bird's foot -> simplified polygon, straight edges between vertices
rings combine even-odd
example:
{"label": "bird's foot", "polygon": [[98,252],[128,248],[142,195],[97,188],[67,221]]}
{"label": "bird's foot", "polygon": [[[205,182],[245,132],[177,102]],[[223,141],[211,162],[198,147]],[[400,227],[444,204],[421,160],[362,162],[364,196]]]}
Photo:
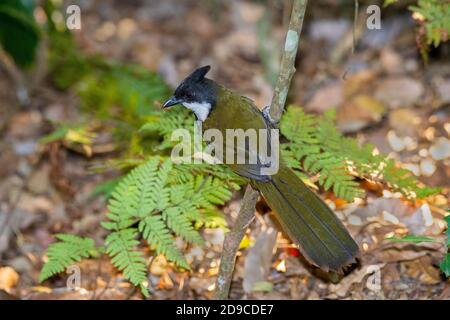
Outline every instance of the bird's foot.
{"label": "bird's foot", "polygon": [[263,108],[262,112],[263,116],[266,120],[267,121],[273,126],[277,126],[279,123],[279,121],[277,121],[270,116],[270,106],[267,106]]}

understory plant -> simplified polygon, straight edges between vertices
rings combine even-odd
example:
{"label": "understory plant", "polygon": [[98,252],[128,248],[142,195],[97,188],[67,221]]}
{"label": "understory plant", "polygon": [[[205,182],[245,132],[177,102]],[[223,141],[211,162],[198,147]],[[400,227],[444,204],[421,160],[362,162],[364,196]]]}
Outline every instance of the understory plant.
{"label": "understory plant", "polygon": [[[412,12],[412,16],[416,21],[418,25],[416,41],[421,54],[426,62],[428,59],[428,54],[430,46],[438,47],[442,43],[448,41],[450,36],[450,0],[417,0],[415,5],[409,6],[409,10]],[[385,0],[384,5],[385,7],[398,2],[400,3],[404,0]]]}

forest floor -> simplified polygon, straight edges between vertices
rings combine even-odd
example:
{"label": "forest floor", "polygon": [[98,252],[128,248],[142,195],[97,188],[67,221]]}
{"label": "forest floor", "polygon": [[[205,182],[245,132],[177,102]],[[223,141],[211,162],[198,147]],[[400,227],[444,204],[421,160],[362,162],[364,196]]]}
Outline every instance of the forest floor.
{"label": "forest floor", "polygon": [[[361,264],[339,282],[333,283],[301,261],[297,249],[275,227],[270,214],[258,214],[239,251],[230,298],[244,299],[450,299],[450,283],[438,269],[445,252],[444,217],[449,204],[450,158],[450,60],[444,60],[445,52],[435,52],[426,68],[416,48],[414,23],[407,12],[395,12],[382,19],[382,30],[363,31],[355,51],[351,55],[352,16],[340,14],[340,8],[333,4],[326,10],[319,5],[309,10],[299,50],[298,63],[289,101],[305,108],[307,112],[320,113],[336,107],[338,127],[347,134],[375,145],[379,151],[401,161],[428,185],[443,187],[443,193],[424,202],[410,202],[386,190],[373,190],[367,185],[368,195],[349,204],[326,193],[321,195],[335,210],[361,247]],[[71,151],[58,143],[43,145],[37,141],[51,130],[52,121],[72,121],[80,116],[79,100],[74,93],[57,90],[44,80],[32,95],[30,107],[19,108],[12,83],[5,74],[0,74],[0,287],[0,299],[9,297],[6,293],[22,299],[134,299],[142,297],[105,258],[81,262],[81,289],[73,291],[66,287],[67,275],[63,274],[39,285],[38,278],[47,246],[54,241],[52,235],[63,232],[89,236],[102,243],[105,233],[99,226],[106,213],[105,199],[91,196],[94,188],[108,177],[88,170],[92,164],[108,156],[95,153],[90,157]],[[160,72],[173,87],[196,66],[212,64],[211,78],[251,98],[261,107],[270,104],[272,89],[270,82],[276,72],[279,45],[283,40],[289,10],[272,0],[267,11],[261,3],[229,0],[225,9],[202,1],[169,1],[143,3],[139,1],[92,1],[82,7],[82,30],[75,32],[77,44],[87,53],[100,53],[109,59],[140,64],[149,69]],[[192,267],[192,272],[178,272],[161,256],[155,257],[150,264],[151,299],[210,299],[213,295],[224,232],[221,228],[201,231],[207,241],[205,247],[190,246],[186,256]],[[407,234],[430,236],[439,241],[415,244],[387,241],[387,237]],[[231,225],[239,210],[241,193],[222,209]],[[269,13],[265,32],[263,24],[257,22]],[[247,290],[257,283],[258,291]]]}

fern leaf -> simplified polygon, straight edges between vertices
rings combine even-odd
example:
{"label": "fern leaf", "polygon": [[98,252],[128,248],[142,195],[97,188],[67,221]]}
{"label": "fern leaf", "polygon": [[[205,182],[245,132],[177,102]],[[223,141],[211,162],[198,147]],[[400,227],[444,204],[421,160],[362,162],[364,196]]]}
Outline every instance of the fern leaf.
{"label": "fern leaf", "polygon": [[154,188],[159,188],[163,187],[159,183],[157,171],[159,164],[159,158],[152,158],[145,164],[133,170],[130,174],[131,177],[136,186],[136,191],[131,196],[131,200],[133,204],[133,215],[141,218],[152,212],[157,206],[157,194],[154,193]]}
{"label": "fern leaf", "polygon": [[227,226],[228,226],[227,222],[224,217],[223,213],[217,209],[211,210],[206,209],[201,212],[200,211],[200,216],[199,218],[195,220],[195,224],[194,224],[197,229],[202,227],[207,228],[220,228],[224,230],[226,232],[229,230]]}
{"label": "fern leaf", "polygon": [[185,241],[202,245],[204,244],[204,241],[200,235],[193,227],[192,223],[186,216],[182,211],[180,207],[173,207],[169,208],[163,212],[163,218],[166,222],[168,227],[176,234],[182,237]]}
{"label": "fern leaf", "polygon": [[142,253],[132,249],[140,243],[136,239],[137,235],[137,231],[134,227],[122,230],[113,232],[106,238],[107,253],[111,258],[112,264],[122,271],[126,279],[135,285],[140,287],[142,292],[146,296],[148,296],[147,283],[147,268]]}
{"label": "fern leaf", "polygon": [[117,186],[112,193],[108,204],[108,208],[109,212],[106,216],[113,222],[105,222],[101,224],[108,230],[119,230],[127,228],[134,224],[136,220],[133,213],[134,205],[131,200],[133,195],[137,190],[137,188],[132,177],[127,175]]}
{"label": "fern leaf", "polygon": [[382,155],[376,154],[372,145],[368,144],[360,147],[355,139],[343,137],[335,126],[335,111],[326,112],[321,118],[305,114],[302,109],[290,107],[284,116],[281,125],[281,133],[290,140],[282,149],[287,158],[287,164],[297,172],[300,168],[311,174],[319,174],[319,184],[323,186],[325,190],[332,190],[339,197],[350,200],[362,193],[358,183],[354,180],[355,176],[366,179],[377,180],[383,179],[392,188],[401,192],[408,197],[424,197],[438,192],[441,189],[421,187],[415,177],[407,170],[398,167],[396,163]]}
{"label": "fern leaf", "polygon": [[142,232],[143,236],[147,241],[150,244],[155,247],[158,254],[162,253],[171,261],[175,262],[178,265],[186,269],[190,269],[190,268],[185,258],[179,249],[176,247],[174,239],[171,234],[169,230],[162,219],[161,215],[154,215],[146,218],[139,223],[139,231]]}
{"label": "fern leaf", "polygon": [[81,259],[90,257],[95,250],[95,245],[93,240],[89,238],[84,238],[72,235],[64,234],[59,234],[54,236],[60,241],[49,245],[47,252],[48,260],[44,265],[39,276],[39,281],[42,282],[52,276],[65,270],[69,266],[81,260]]}
{"label": "fern leaf", "polygon": [[347,158],[339,153],[341,141],[341,137],[337,130],[333,124],[333,114],[327,114],[323,119],[316,119],[314,116],[305,114],[301,108],[289,108],[281,126],[282,134],[292,141],[287,146],[283,147],[283,153],[287,155],[287,164],[298,170],[300,168],[299,163],[302,163],[304,170],[312,174],[319,174],[319,184],[323,186],[325,190],[332,190],[336,195],[345,199],[350,200],[362,193],[347,167]]}

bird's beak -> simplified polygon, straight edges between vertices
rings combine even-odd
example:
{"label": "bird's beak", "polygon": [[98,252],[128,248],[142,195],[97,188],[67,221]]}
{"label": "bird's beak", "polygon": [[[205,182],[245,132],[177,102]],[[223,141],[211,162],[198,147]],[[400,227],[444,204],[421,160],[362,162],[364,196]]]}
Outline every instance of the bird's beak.
{"label": "bird's beak", "polygon": [[179,101],[175,96],[170,97],[163,105],[162,108],[165,109],[177,104],[181,103],[180,99]]}

